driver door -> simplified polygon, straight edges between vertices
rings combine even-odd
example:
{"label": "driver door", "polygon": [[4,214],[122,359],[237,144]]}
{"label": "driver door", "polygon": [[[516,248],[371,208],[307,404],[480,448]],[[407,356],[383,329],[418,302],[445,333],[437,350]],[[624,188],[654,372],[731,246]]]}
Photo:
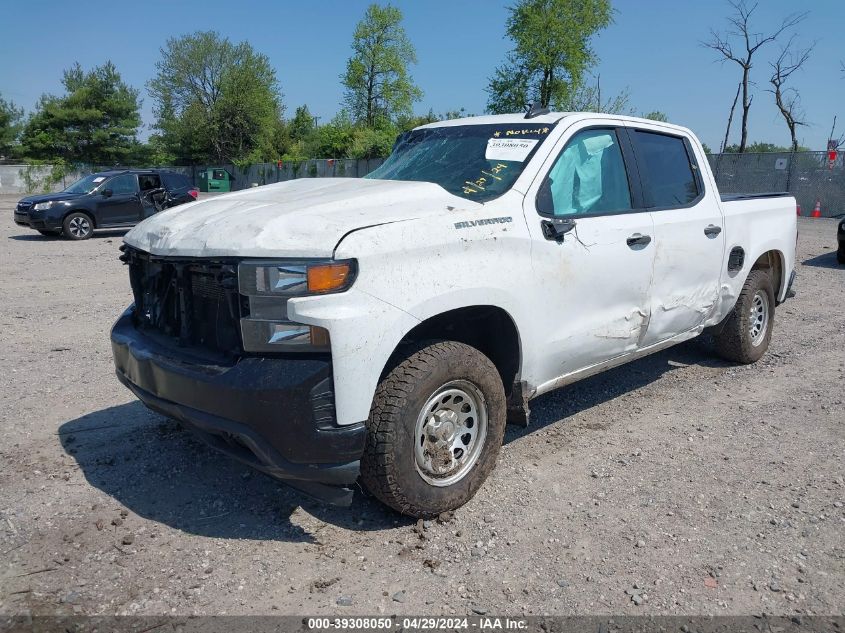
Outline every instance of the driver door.
{"label": "driver door", "polygon": [[[110,179],[103,186],[101,190],[101,198],[98,204],[98,226],[116,226],[134,224],[142,220],[142,207],[139,194],[139,188],[137,176],[133,174],[121,174]],[[105,194],[109,191],[110,195]]]}
{"label": "driver door", "polygon": [[643,204],[642,191],[630,141],[624,128],[614,122],[597,128],[592,120],[590,126],[575,126],[565,134],[546,162],[525,199],[525,213],[532,236],[532,262],[535,276],[542,285],[543,305],[538,307],[538,335],[543,346],[539,359],[537,382],[541,389],[564,377],[639,350],[648,327],[652,271],[655,257],[653,217]]}

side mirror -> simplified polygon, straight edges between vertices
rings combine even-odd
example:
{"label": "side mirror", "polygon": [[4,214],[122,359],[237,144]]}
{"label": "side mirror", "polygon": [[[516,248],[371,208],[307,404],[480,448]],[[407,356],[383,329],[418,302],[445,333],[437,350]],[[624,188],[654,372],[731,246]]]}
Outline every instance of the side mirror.
{"label": "side mirror", "polygon": [[102,192],[103,197],[105,197],[107,198],[112,196],[113,195],[113,191],[110,189],[104,189]]}

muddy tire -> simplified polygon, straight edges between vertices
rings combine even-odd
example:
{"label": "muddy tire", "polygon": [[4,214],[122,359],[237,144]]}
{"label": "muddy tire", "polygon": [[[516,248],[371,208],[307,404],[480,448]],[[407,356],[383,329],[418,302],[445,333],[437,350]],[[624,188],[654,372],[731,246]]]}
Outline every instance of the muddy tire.
{"label": "muddy tire", "polygon": [[384,376],[376,390],[368,422],[368,439],[361,465],[361,480],[368,490],[383,503],[404,514],[419,518],[429,518],[461,506],[471,499],[494,468],[503,439],[506,421],[506,399],[500,375],[490,359],[473,347],[453,341],[429,341],[412,348],[394,362],[392,369]]}
{"label": "muddy tire", "polygon": [[770,276],[766,270],[751,270],[733,310],[716,330],[714,337],[717,353],[726,360],[746,364],[754,363],[761,358],[768,348],[774,323],[775,309],[775,298],[773,284]]}
{"label": "muddy tire", "polygon": [[63,222],[63,234],[65,238],[72,240],[82,240],[90,238],[93,235],[94,223],[91,217],[87,214],[83,212],[74,212],[67,215]]}

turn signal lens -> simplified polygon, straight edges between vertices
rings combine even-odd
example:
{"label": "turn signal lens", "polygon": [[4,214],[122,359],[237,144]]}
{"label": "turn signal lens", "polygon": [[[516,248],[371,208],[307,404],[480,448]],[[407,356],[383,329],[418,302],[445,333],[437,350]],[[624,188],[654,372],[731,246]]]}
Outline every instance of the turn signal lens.
{"label": "turn signal lens", "polygon": [[341,289],[345,287],[350,279],[352,271],[350,262],[344,262],[342,263],[336,263],[313,265],[308,266],[307,271],[307,287],[309,292],[314,293],[323,293]]}
{"label": "turn signal lens", "polygon": [[355,280],[357,269],[356,260],[300,260],[287,259],[275,261],[243,261],[238,266],[239,293],[249,297],[297,297],[343,291],[349,288]]}

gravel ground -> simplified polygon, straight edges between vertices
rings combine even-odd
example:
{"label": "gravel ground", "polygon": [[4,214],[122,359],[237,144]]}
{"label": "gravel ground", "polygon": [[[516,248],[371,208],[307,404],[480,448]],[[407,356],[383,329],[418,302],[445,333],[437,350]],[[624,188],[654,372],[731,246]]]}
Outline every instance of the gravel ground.
{"label": "gravel ground", "polygon": [[46,238],[12,224],[12,198],[0,199],[0,325],[0,393],[3,422],[0,426],[0,614],[467,614],[488,612],[516,614],[843,614],[845,602],[845,269],[835,263],[835,223],[830,220],[801,220],[797,296],[779,308],[770,352],[754,366],[736,366],[717,360],[706,340],[695,340],[535,400],[531,429],[510,428],[498,467],[474,500],[443,522],[414,523],[359,494],[350,510],[325,507],[208,449],[173,422],[147,411],[114,378],[108,336],[110,324],[131,300],[127,276],[117,257],[122,233],[101,234],[81,244]]}

